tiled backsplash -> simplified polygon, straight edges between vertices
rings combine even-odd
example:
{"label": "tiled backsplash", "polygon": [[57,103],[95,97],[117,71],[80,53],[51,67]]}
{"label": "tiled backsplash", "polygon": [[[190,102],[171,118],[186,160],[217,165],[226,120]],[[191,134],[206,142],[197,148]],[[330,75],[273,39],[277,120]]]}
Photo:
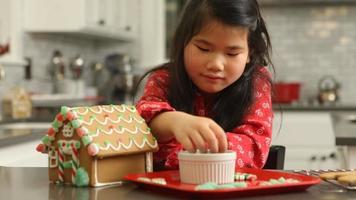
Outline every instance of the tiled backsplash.
{"label": "tiled backsplash", "polygon": [[130,54],[132,50],[132,44],[128,43],[108,41],[96,40],[92,38],[82,38],[78,36],[51,34],[24,34],[24,57],[29,57],[32,61],[32,81],[24,80],[24,69],[21,67],[9,66],[5,66],[6,74],[5,80],[1,81],[0,89],[1,93],[0,96],[7,92],[12,86],[17,85],[24,87],[32,92],[52,93],[52,82],[48,73],[47,68],[51,61],[54,50],[59,50],[62,52],[66,68],[66,74],[69,75],[69,65],[71,60],[78,54],[85,60],[85,75],[87,76],[91,66],[95,62],[104,62],[105,57],[109,54],[114,53],[123,53],[125,52]]}
{"label": "tiled backsplash", "polygon": [[298,5],[294,6],[269,6],[263,7],[262,13],[265,18],[272,39],[273,51],[273,58],[277,73],[276,80],[287,80],[300,81],[303,83],[302,94],[302,99],[309,99],[315,97],[318,91],[318,81],[325,75],[333,75],[341,84],[340,96],[342,102],[351,103],[355,104],[356,100],[356,57],[356,5],[327,5],[323,6],[319,5],[304,5],[302,6]]}

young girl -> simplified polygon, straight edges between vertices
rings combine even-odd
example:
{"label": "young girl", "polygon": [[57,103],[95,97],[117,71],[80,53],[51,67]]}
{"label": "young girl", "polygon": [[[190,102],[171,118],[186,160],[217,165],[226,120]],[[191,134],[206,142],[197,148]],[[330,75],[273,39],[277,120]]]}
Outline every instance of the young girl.
{"label": "young girl", "polygon": [[271,85],[270,74],[265,66],[269,65],[273,67],[269,54],[271,47],[269,36],[263,19],[260,13],[258,3],[254,0],[190,0],[186,6],[174,38],[170,62],[150,71],[143,95],[136,105],[138,110],[148,123],[159,144],[160,150],[154,154],[155,169],[178,169],[177,153],[182,150],[215,153],[233,149],[237,154],[236,167],[243,167],[262,168],[266,160],[271,142],[272,115],[271,98]]}

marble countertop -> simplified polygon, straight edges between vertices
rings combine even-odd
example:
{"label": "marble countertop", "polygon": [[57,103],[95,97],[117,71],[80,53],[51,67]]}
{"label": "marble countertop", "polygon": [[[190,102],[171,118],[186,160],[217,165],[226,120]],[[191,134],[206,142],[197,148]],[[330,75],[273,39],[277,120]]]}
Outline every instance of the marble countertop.
{"label": "marble countertop", "polygon": [[12,145],[33,140],[40,140],[50,126],[50,123],[43,123],[23,122],[19,122],[17,123],[0,124],[0,147],[3,147]]}

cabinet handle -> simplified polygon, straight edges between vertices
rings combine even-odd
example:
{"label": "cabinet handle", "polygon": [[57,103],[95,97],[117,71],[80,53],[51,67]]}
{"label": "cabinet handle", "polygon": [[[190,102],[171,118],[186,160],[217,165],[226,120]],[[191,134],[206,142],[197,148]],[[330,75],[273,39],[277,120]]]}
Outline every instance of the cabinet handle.
{"label": "cabinet handle", "polygon": [[312,156],[310,159],[310,161],[316,161],[317,157],[316,156]]}
{"label": "cabinet handle", "polygon": [[5,71],[4,67],[0,64],[0,80],[3,80],[5,77]]}
{"label": "cabinet handle", "polygon": [[331,155],[330,153],[329,158],[333,159],[337,159],[337,156],[335,152],[331,153]]}
{"label": "cabinet handle", "polygon": [[102,26],[105,25],[105,20],[101,19],[98,21],[98,24]]}
{"label": "cabinet handle", "polygon": [[132,27],[131,29],[131,26],[126,26],[125,29],[127,31],[131,31]]}

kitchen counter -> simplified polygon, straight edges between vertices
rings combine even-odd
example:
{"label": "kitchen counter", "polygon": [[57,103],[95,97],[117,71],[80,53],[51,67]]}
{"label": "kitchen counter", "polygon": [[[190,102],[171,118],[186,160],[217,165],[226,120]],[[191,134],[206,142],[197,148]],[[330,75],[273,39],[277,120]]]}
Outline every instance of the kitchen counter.
{"label": "kitchen counter", "polygon": [[275,111],[280,111],[278,110],[287,111],[352,111],[356,112],[356,104],[338,104],[332,105],[334,104],[328,105],[324,105],[318,104],[314,105],[296,104],[278,104],[274,103],[273,107]]}
{"label": "kitchen counter", "polygon": [[347,168],[352,169],[356,169],[356,112],[352,112],[348,111],[350,112],[340,112],[334,113],[331,115],[333,120],[333,125],[335,136],[335,141],[336,145],[344,147],[346,160],[347,164]]}
{"label": "kitchen counter", "polygon": [[[17,167],[0,167],[0,191],[2,198],[6,198],[7,200],[18,199],[36,200],[41,199],[91,199],[95,200],[100,199],[118,199],[122,200],[143,199],[147,200],[172,199],[183,199],[177,197],[172,194],[163,194],[144,190],[131,183],[126,183],[121,186],[116,186],[93,188],[80,188],[50,184],[48,180],[48,169],[39,167],[37,168],[31,167],[27,168]],[[331,184],[322,181],[321,184],[313,186],[305,191],[299,192],[271,195],[248,197],[248,199],[252,200],[256,199],[261,200],[267,199],[282,200],[298,200],[302,199],[325,200],[340,200],[338,199],[348,200],[355,199],[356,191],[347,190]]]}
{"label": "kitchen counter", "polygon": [[0,148],[2,147],[9,146],[32,140],[37,140],[39,141],[44,134],[44,132],[52,125],[48,122],[44,122],[42,123],[36,122],[17,122],[15,123],[0,123]]}

